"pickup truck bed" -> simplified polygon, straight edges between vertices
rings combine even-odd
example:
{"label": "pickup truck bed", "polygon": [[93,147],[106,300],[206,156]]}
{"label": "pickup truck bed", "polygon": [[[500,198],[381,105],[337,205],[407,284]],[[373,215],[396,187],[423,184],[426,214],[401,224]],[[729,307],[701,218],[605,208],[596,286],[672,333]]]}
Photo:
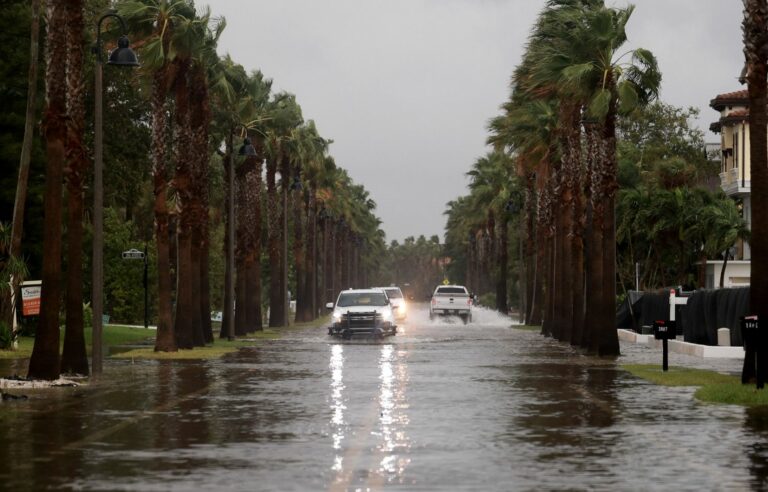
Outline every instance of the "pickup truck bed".
{"label": "pickup truck bed", "polygon": [[472,300],[470,295],[464,286],[440,286],[434,291],[430,305],[430,319],[434,319],[437,316],[459,316],[464,323],[471,321],[472,311]]}

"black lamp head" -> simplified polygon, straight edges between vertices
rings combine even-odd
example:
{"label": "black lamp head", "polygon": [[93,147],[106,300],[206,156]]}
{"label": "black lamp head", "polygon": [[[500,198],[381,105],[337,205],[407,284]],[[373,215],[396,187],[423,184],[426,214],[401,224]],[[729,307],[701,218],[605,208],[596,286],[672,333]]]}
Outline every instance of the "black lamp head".
{"label": "black lamp head", "polygon": [[123,34],[118,40],[118,47],[111,51],[108,59],[107,64],[121,66],[139,66],[139,64],[136,53],[129,47],[129,39]]}
{"label": "black lamp head", "polygon": [[293,181],[291,185],[291,190],[297,191],[302,189],[302,184],[299,176],[297,175],[298,176],[294,176]]}
{"label": "black lamp head", "polygon": [[257,155],[256,151],[249,138],[244,138],[243,143],[240,148],[238,154],[242,156],[253,157]]}

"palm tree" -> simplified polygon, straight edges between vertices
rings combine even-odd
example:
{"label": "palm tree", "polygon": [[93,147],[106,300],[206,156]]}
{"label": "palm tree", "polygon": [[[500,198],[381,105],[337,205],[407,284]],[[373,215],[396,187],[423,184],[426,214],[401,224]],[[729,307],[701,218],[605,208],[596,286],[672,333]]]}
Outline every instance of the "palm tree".
{"label": "palm tree", "polygon": [[768,242],[765,238],[768,233],[768,112],[766,108],[768,104],[768,52],[765,47],[768,36],[768,2],[764,0],[744,0],[744,18],[742,26],[746,64],[746,81],[748,85],[750,114],[749,119],[751,144],[750,152],[752,195],[752,229],[753,239],[750,245],[752,254],[750,292],[750,311],[762,320],[768,319],[768,305],[765,301],[768,297]]}
{"label": "palm tree", "polygon": [[241,116],[243,124],[253,138],[256,156],[247,157],[243,165],[244,180],[240,180],[239,191],[242,186],[243,200],[238,202],[238,207],[243,209],[244,218],[241,224],[244,236],[241,244],[242,254],[242,263],[237,277],[243,276],[238,293],[238,298],[243,306],[240,312],[241,316],[236,322],[236,333],[241,334],[262,329],[261,295],[262,291],[261,266],[262,210],[262,169],[265,152],[265,136],[268,123],[267,109],[272,81],[264,78],[261,72],[256,71],[251,74],[247,82],[247,103],[241,106]]}
{"label": "palm tree", "polygon": [[[591,277],[587,283],[588,287],[602,286],[601,295],[589,295],[588,299],[595,301],[592,310],[592,325],[597,332],[590,334],[589,348],[602,355],[618,354],[618,340],[614,326],[616,272],[615,259],[614,197],[617,188],[616,175],[615,121],[618,114],[629,111],[639,104],[644,104],[656,97],[660,81],[656,60],[649,51],[641,49],[631,50],[631,62],[626,62],[616,53],[626,41],[625,27],[633,11],[632,7],[622,9],[606,8],[600,0],[552,2],[558,4],[545,13],[540,42],[536,44],[538,62],[534,69],[536,82],[540,87],[553,86],[562,97],[586,101],[586,117],[596,120],[595,126],[599,129],[594,155],[588,156],[592,166],[590,189],[593,233],[590,249],[594,267],[588,269]],[[564,111],[562,121],[569,122],[564,151],[567,163],[564,175],[566,182],[573,180],[573,163],[579,161],[575,156],[577,138],[574,128],[578,112]],[[566,188],[573,189],[573,184],[567,184]]]}
{"label": "palm tree", "polygon": [[[27,82],[27,101],[25,119],[25,125],[14,204],[12,225],[8,253],[10,257],[21,259],[21,242],[23,234],[24,214],[34,132],[34,125],[36,110],[38,67],[40,12],[42,0],[31,0],[31,16],[29,66]],[[12,318],[11,293],[16,291],[20,281],[15,275],[10,278],[10,290],[3,296],[2,303],[4,304],[2,321],[6,322],[8,326],[13,326]]]}
{"label": "palm tree", "polygon": [[490,233],[491,238],[495,237],[496,222],[499,228],[499,248],[491,248],[498,251],[498,256],[490,260],[497,264],[496,281],[496,309],[501,312],[506,313],[508,309],[507,302],[507,278],[508,228],[506,212],[505,208],[511,197],[510,190],[512,186],[508,158],[504,153],[496,151],[477,160],[472,169],[466,174],[471,177],[470,188],[470,195],[476,203],[474,208],[479,211],[487,207],[488,218],[486,226]]}
{"label": "palm tree", "polygon": [[66,302],[66,322],[61,366],[62,372],[88,375],[89,371],[84,332],[83,297],[83,273],[82,262],[83,239],[84,179],[88,165],[88,155],[83,139],[85,131],[85,93],[83,65],[84,61],[84,35],[83,0],[66,1],[67,17],[66,41],[67,47],[67,135],[66,144],[67,166],[65,173],[68,196]]}
{"label": "palm tree", "polygon": [[704,251],[712,256],[722,252],[724,260],[719,281],[720,288],[724,288],[725,273],[729,256],[729,249],[739,241],[750,241],[752,236],[748,225],[734,202],[728,198],[724,198],[706,207],[706,218],[702,221],[706,229],[706,234],[704,240]]}
{"label": "palm tree", "polygon": [[509,101],[502,106],[503,114],[491,120],[489,127],[491,134],[488,139],[488,143],[498,150],[502,150],[513,155],[518,175],[525,176],[526,184],[526,257],[533,268],[527,268],[526,289],[526,307],[525,320],[527,324],[538,325],[542,323],[542,308],[545,292],[551,293],[551,287],[545,291],[547,245],[550,241],[553,227],[548,218],[552,217],[551,208],[554,200],[547,200],[545,193],[551,161],[558,158],[553,142],[557,124],[556,108],[554,99],[531,99],[521,87],[528,75],[523,67],[516,71],[514,79],[515,87]]}
{"label": "palm tree", "polygon": [[[174,77],[172,89],[174,97],[173,156],[175,162],[174,189],[178,206],[177,249],[177,270],[175,332],[177,345],[181,348],[190,348],[204,345],[206,341],[201,319],[199,246],[195,233],[201,221],[197,218],[202,212],[198,198],[200,174],[199,166],[207,166],[207,150],[203,153],[205,163],[199,162],[196,155],[193,118],[196,105],[202,103],[192,97],[194,69],[199,52],[205,47],[210,16],[208,12],[199,17],[193,10],[183,23],[175,39],[176,56],[173,62]],[[203,145],[207,148],[207,137]],[[203,109],[200,114],[209,112]]]}
{"label": "palm tree", "polygon": [[293,242],[296,279],[296,322],[305,322],[314,319],[316,310],[311,286],[315,283],[314,272],[315,211],[316,204],[313,196],[315,184],[309,178],[315,177],[318,163],[322,162],[328,143],[318,134],[314,121],[310,120],[300,128],[300,151],[298,156],[300,160],[295,170],[297,180],[303,175],[309,189],[294,190],[294,238]]}
{"label": "palm tree", "polygon": [[42,285],[40,318],[28,370],[28,378],[56,380],[60,373],[59,340],[59,321],[62,242],[61,237],[62,215],[62,178],[65,159],[66,125],[66,55],[65,30],[61,29],[67,22],[65,4],[53,0],[47,2],[46,45],[46,104],[43,131],[46,143],[46,179],[44,197],[44,239],[45,251],[42,268]]}
{"label": "palm tree", "polygon": [[169,118],[170,109],[168,97],[173,79],[172,70],[176,54],[175,37],[186,29],[188,19],[193,13],[185,0],[155,0],[150,2],[134,1],[124,2],[119,5],[118,11],[132,27],[132,31],[143,37],[144,42],[141,52],[143,69],[151,80],[152,146],[154,207],[157,256],[158,296],[158,313],[155,351],[172,352],[177,350],[176,337],[172,314],[172,298],[169,218],[168,198],[170,177],[168,168]]}
{"label": "palm tree", "polygon": [[281,244],[282,236],[282,217],[277,194],[276,175],[279,166],[283,183],[283,192],[287,194],[289,163],[286,148],[286,142],[290,137],[291,131],[299,126],[303,121],[300,107],[296,102],[294,95],[286,93],[280,93],[275,95],[269,110],[270,120],[265,141],[266,145],[267,169],[266,177],[267,181],[268,229],[268,249],[270,269],[270,314],[269,327],[283,326],[288,314],[284,312],[284,305],[287,286],[283,285]]}
{"label": "palm tree", "polygon": [[[214,71],[218,64],[218,57],[216,53],[216,45],[226,25],[225,19],[219,19],[214,25],[198,24],[200,46],[195,51],[190,75],[191,97],[193,101],[190,117],[190,123],[192,134],[192,187],[194,191],[190,214],[194,225],[192,229],[192,266],[193,288],[197,293],[199,309],[199,321],[204,341],[210,344],[213,340],[211,318],[209,268],[209,177],[210,143],[209,131],[212,120],[210,102],[209,79],[215,75]],[[202,19],[208,18],[210,14],[205,14]]]}

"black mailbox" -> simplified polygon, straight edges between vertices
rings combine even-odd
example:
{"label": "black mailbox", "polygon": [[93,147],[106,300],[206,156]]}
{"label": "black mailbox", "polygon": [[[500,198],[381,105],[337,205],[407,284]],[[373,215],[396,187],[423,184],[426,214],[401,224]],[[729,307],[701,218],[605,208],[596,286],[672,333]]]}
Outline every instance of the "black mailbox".
{"label": "black mailbox", "polygon": [[740,319],[741,325],[743,345],[745,349],[751,349],[756,346],[758,339],[758,321],[756,316],[747,316]]}
{"label": "black mailbox", "polygon": [[743,343],[745,353],[744,362],[742,373],[742,385],[755,381],[757,389],[762,389],[767,376],[766,358],[761,349],[762,343],[758,320],[758,316],[747,316],[740,318]]}
{"label": "black mailbox", "polygon": [[655,339],[659,340],[670,339],[676,339],[676,329],[674,321],[656,320],[653,324],[653,332]]}

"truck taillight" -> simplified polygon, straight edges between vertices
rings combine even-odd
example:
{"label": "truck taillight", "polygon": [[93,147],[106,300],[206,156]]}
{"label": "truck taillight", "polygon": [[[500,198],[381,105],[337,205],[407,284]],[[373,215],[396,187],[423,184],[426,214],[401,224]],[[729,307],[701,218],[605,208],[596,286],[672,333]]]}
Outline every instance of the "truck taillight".
{"label": "truck taillight", "polygon": [[436,305],[437,304],[437,300],[434,298],[432,298],[431,303],[432,305]]}
{"label": "truck taillight", "polygon": [[471,298],[467,300],[467,304],[470,306],[472,305],[472,301]]}

